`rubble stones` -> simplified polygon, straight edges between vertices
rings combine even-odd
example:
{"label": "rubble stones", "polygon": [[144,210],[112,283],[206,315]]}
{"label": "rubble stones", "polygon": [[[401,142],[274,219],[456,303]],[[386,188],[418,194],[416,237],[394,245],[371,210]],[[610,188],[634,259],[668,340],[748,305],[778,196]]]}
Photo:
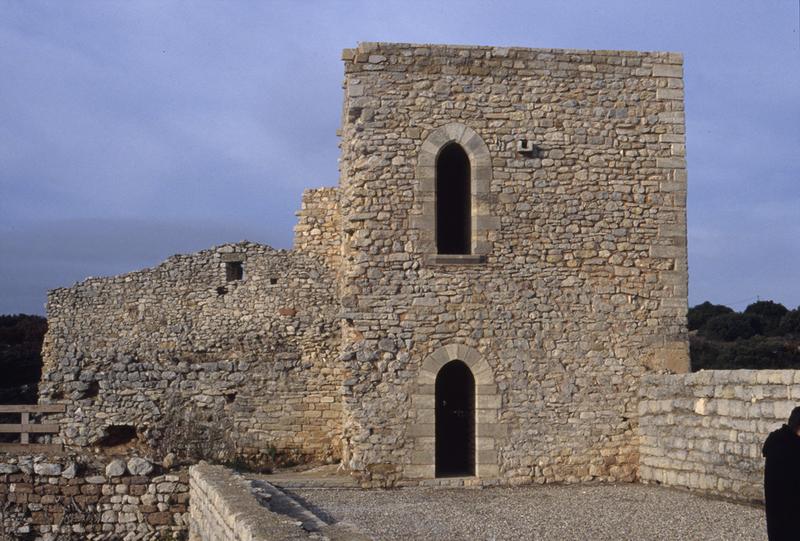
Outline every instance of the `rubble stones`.
{"label": "rubble stones", "polygon": [[[37,538],[63,539],[78,532],[82,539],[148,539],[179,538],[188,528],[188,473],[184,470],[171,475],[107,477],[99,474],[92,465],[93,457],[77,457],[86,473],[78,473],[76,459],[57,460],[38,456],[34,457],[5,457],[0,463],[0,508],[4,509],[0,517],[0,532],[35,533]],[[24,473],[19,470],[19,463],[33,464],[34,475]],[[168,482],[171,490],[167,493],[157,493],[157,487]],[[65,474],[70,470],[75,474],[68,478]]]}
{"label": "rubble stones", "polygon": [[126,473],[126,465],[124,461],[120,459],[114,459],[107,465],[105,469],[105,473],[107,477],[120,477]]}
{"label": "rubble stones", "polygon": [[302,196],[301,209],[297,212],[298,222],[294,229],[294,249],[302,252],[315,255],[325,262],[328,268],[338,270],[340,263],[341,242],[339,206],[338,202],[339,192],[337,188],[320,188],[311,190],[305,190]]}
{"label": "rubble stones", "polygon": [[33,458],[20,457],[17,462],[17,466],[22,473],[29,474],[33,473],[34,469],[34,462]]}
{"label": "rubble stones", "polygon": [[66,479],[74,479],[77,474],[77,466],[75,462],[71,462],[63,469],[62,476]]}
{"label": "rubble stones", "polygon": [[127,468],[131,475],[144,476],[149,475],[153,470],[153,465],[147,460],[143,458],[138,457],[134,457],[129,459],[127,463]]}
{"label": "rubble stones", "polygon": [[162,467],[167,470],[171,469],[173,466],[175,462],[176,456],[175,454],[170,452],[171,453],[167,453],[162,461]]}
{"label": "rubble stones", "polygon": [[57,476],[61,475],[62,471],[61,466],[57,464],[47,463],[42,462],[34,464],[34,472],[36,475]]}
{"label": "rubble stones", "polygon": [[[333,274],[320,255],[274,249],[248,242],[220,246],[197,254],[174,256],[158,267],[111,278],[91,278],[71,288],[50,291],[48,309],[49,329],[43,349],[43,377],[39,392],[47,401],[63,395],[68,412],[51,418],[61,424],[66,446],[79,449],[101,445],[114,426],[129,427],[139,440],[170,432],[169,437],[201,437],[197,434],[172,435],[176,428],[173,418],[187,419],[185,430],[195,430],[210,417],[216,419],[209,445],[225,443],[242,455],[257,458],[264,449],[271,448],[330,462],[339,456],[338,435],[341,431],[340,369],[335,362],[339,336]],[[96,398],[70,398],[86,379],[101,380]],[[228,261],[242,261],[244,279],[227,282],[225,266]]]}

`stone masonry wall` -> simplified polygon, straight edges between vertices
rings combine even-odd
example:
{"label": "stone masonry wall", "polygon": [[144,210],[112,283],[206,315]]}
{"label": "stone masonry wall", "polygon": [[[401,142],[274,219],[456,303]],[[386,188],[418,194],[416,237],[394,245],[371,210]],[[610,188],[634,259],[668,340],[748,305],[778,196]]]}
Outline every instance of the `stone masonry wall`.
{"label": "stone masonry wall", "polygon": [[762,446],[768,434],[785,423],[792,409],[800,403],[800,371],[784,370],[713,370],[688,374],[672,375],[652,374],[643,378],[640,393],[639,416],[640,459],[639,476],[642,481],[697,489],[741,500],[763,500],[763,469]]}
{"label": "stone masonry wall", "polygon": [[[399,478],[424,478],[433,476],[433,384],[422,364],[470,352],[488,383],[478,385],[478,475],[514,482],[633,479],[637,468],[638,379],[650,369],[688,370],[687,286],[682,58],[680,54],[363,43],[344,52],[345,79],[340,192],[342,247],[343,362],[351,376],[345,382],[345,449],[347,465],[372,483],[390,484]],[[466,257],[437,258],[434,245],[435,162],[438,150],[454,140],[463,146],[472,166],[472,254]],[[532,151],[518,152],[519,141],[532,144]]]}
{"label": "stone masonry wall", "polygon": [[[40,394],[42,402],[64,402],[68,410],[61,420],[61,438],[69,447],[100,445],[119,434],[119,427],[133,427],[142,441],[182,445],[193,442],[199,451],[220,453],[219,459],[234,446],[236,454],[251,458],[278,452],[320,459],[335,459],[339,454],[341,374],[336,364],[339,336],[332,274],[322,263],[302,254],[271,249],[266,246],[243,242],[192,254],[174,256],[157,267],[112,278],[91,278],[70,288],[50,291],[48,306],[48,330],[43,349],[44,365]],[[243,279],[228,281],[226,265],[237,262],[242,263]]]}
{"label": "stone masonry wall", "polygon": [[335,271],[339,269],[341,260],[341,223],[338,202],[338,188],[328,188],[308,189],[303,192],[301,208],[297,213],[298,221],[294,229],[294,249],[300,252],[321,258],[329,267]]}
{"label": "stone masonry wall", "polygon": [[190,541],[268,541],[309,539],[307,533],[293,520],[270,511],[264,502],[260,502],[255,495],[249,482],[227,468],[205,464],[198,464],[190,468],[190,510],[191,516]]}
{"label": "stone masonry wall", "polygon": [[125,462],[118,461],[104,469],[67,457],[20,456],[0,458],[0,523],[3,539],[30,539],[81,540],[104,539],[179,539],[188,529],[189,517],[188,513],[189,489],[187,472],[158,473],[149,466],[142,471],[143,460],[133,467],[135,475],[126,469]]}

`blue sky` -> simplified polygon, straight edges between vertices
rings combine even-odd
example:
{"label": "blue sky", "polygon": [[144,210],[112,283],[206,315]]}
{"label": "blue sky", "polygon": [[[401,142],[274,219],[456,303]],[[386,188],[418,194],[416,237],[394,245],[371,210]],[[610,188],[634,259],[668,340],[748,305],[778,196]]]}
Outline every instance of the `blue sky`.
{"label": "blue sky", "polygon": [[412,1],[272,2],[64,1],[0,0],[0,313],[44,313],[45,291],[93,276],[111,275],[151,266],[176,253],[194,252],[220,243],[245,239],[290,248],[295,213],[303,188],[334,185],[338,180],[336,131],[341,110],[342,50],[364,40],[567,48],[681,51],[685,54],[690,288],[690,305],[709,300],[740,309],[757,298],[777,300],[794,309],[800,303],[800,6],[797,0],[650,2],[639,1]]}

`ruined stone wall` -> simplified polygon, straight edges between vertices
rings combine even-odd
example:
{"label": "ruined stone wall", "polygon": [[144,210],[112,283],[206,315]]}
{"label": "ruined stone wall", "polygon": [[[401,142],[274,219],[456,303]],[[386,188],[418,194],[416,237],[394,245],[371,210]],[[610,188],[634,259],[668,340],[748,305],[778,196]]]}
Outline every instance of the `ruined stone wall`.
{"label": "ruined stone wall", "polygon": [[0,458],[0,538],[27,539],[89,540],[96,539],[164,539],[179,538],[188,530],[189,520],[188,508],[189,496],[188,474],[185,470],[172,473],[158,472],[148,465],[148,469],[140,471],[134,466],[135,475],[127,470],[124,462],[120,461],[105,468],[68,457],[19,456]]}
{"label": "ruined stone wall", "polygon": [[[433,376],[422,364],[475,355],[486,382],[478,385],[478,475],[514,482],[633,479],[637,463],[638,379],[649,369],[687,370],[688,356],[686,328],[687,286],[682,58],[680,54],[384,44],[365,43],[345,52],[345,105],[342,124],[340,203],[342,230],[343,363],[352,374],[345,382],[346,463],[376,483],[433,476]],[[435,254],[435,162],[438,150],[454,140],[469,154],[472,170],[472,255],[444,258]],[[518,152],[518,141],[531,142],[531,152]]]}
{"label": "ruined stone wall", "polygon": [[297,212],[298,222],[294,229],[294,247],[297,251],[319,257],[334,270],[340,268],[341,254],[341,236],[340,231],[341,223],[338,202],[338,188],[320,188],[303,191],[301,209]]}
{"label": "ruined stone wall", "polygon": [[642,481],[702,490],[736,499],[763,501],[763,469],[762,446],[768,434],[786,422],[792,409],[800,403],[800,370],[712,370],[688,374],[673,375],[651,374],[642,379],[639,408],[640,458],[639,475]]}
{"label": "ruined stone wall", "polygon": [[[72,287],[50,291],[48,303],[48,330],[43,349],[44,365],[40,394],[42,402],[63,402],[68,409],[62,420],[61,438],[69,446],[116,444],[127,426],[135,429],[140,440],[158,444],[164,453],[173,445],[213,459],[230,459],[233,454],[270,461],[280,451],[298,458],[332,459],[337,457],[341,414],[340,391],[342,377],[336,364],[339,336],[332,274],[322,263],[303,255],[246,242],[218,247],[195,254],[174,256],[155,268],[109,278],[91,278]],[[226,266],[242,262],[243,279],[229,281]]]}

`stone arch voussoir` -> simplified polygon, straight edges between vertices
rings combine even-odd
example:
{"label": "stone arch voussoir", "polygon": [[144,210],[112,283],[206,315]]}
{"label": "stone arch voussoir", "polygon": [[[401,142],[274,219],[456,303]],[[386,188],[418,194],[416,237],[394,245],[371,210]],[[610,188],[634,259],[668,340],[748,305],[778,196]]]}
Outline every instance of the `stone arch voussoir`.
{"label": "stone arch voussoir", "polygon": [[501,400],[491,367],[482,355],[476,350],[462,344],[449,344],[439,348],[424,359],[420,368],[417,385],[412,397],[412,406],[415,422],[409,426],[409,435],[414,444],[411,464],[406,466],[406,478],[433,478],[435,474],[435,383],[437,374],[446,363],[459,359],[467,365],[475,378],[476,456],[476,476],[480,478],[496,477],[499,472],[497,457],[497,438],[503,435],[502,427],[499,423],[499,415]]}

